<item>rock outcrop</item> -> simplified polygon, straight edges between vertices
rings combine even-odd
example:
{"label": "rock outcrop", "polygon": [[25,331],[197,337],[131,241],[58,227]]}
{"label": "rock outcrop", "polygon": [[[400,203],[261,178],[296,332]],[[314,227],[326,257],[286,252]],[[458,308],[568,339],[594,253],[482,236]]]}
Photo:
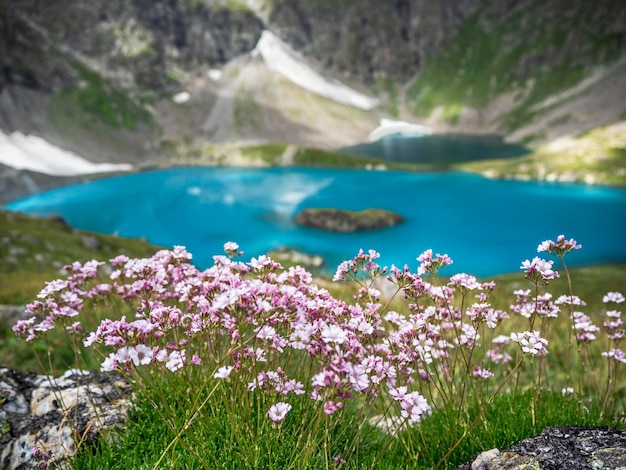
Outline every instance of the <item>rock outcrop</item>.
{"label": "rock outcrop", "polygon": [[283,0],[275,2],[269,17],[269,26],[284,40],[307,56],[315,57],[325,69],[341,73],[373,86],[378,78],[387,77],[405,82],[417,74],[427,59],[437,54],[446,43],[456,35],[461,25],[479,6],[481,0],[467,0],[431,2],[420,0],[396,0],[392,2],[382,2],[377,0],[313,2],[306,0]]}
{"label": "rock outcrop", "polygon": [[626,432],[607,428],[562,426],[560,427],[548,427],[538,436],[524,440],[507,450],[502,452],[497,449],[493,449],[482,453],[472,462],[460,466],[458,470],[499,470],[503,469],[514,470],[530,469],[547,470],[588,470],[597,469],[614,470],[626,468]]}
{"label": "rock outcrop", "polygon": [[70,370],[59,377],[44,376],[0,367],[0,468],[7,470],[45,468],[37,466],[43,461],[53,464],[61,462],[75,453],[78,444],[93,443],[105,428],[124,426],[130,406],[131,387],[121,378],[93,372]]}
{"label": "rock outcrop", "polygon": [[382,209],[368,209],[356,212],[337,209],[315,208],[307,208],[298,213],[295,219],[296,223],[305,226],[335,232],[352,232],[374,230],[395,226],[403,221],[403,217],[396,213]]}
{"label": "rock outcrop", "polygon": [[0,3],[0,19],[4,27],[0,31],[0,89],[6,84],[19,84],[26,87],[54,91],[78,85],[95,73],[121,88],[143,87],[157,91],[193,72],[199,66],[216,66],[254,48],[262,32],[262,23],[252,11],[231,9],[211,3],[156,0],[112,1],[90,0],[86,1],[66,0],[43,2],[36,0],[8,0]]}

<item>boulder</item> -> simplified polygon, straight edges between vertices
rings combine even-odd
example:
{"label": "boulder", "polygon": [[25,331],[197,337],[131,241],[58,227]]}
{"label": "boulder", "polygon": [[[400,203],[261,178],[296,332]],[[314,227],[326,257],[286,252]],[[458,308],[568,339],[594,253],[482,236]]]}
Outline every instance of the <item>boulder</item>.
{"label": "boulder", "polygon": [[614,470],[626,468],[626,431],[621,431],[604,427],[588,427],[561,426],[557,427],[548,427],[538,436],[526,439],[507,450],[501,452],[497,449],[492,449],[479,454],[474,461],[461,465],[457,470],[492,470],[507,469],[511,470],[534,469],[569,470],[569,469],[586,470],[599,469]]}
{"label": "boulder", "polygon": [[346,210],[326,208],[307,208],[297,214],[295,220],[300,225],[335,232],[341,232],[345,233],[380,229],[394,226],[400,223],[404,220],[402,216],[394,212],[383,209],[368,209],[356,212]]}
{"label": "boulder", "polygon": [[104,429],[123,426],[126,422],[128,412],[131,406],[131,388],[124,380],[117,376],[71,369],[59,377],[47,376],[0,367],[0,468],[8,470],[16,469],[25,470],[44,468],[42,461],[51,465],[60,464],[69,457],[73,456],[79,443],[94,443]]}

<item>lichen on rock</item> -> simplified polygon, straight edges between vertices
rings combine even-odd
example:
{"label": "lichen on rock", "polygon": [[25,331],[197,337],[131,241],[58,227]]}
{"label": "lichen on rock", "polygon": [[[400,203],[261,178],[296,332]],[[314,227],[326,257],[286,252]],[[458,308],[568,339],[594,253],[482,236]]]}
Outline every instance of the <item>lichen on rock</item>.
{"label": "lichen on rock", "polygon": [[47,455],[49,464],[58,464],[73,456],[79,443],[94,443],[104,429],[124,426],[131,403],[131,390],[129,384],[119,377],[93,372],[70,370],[59,377],[47,376],[0,367],[0,391],[4,399],[0,404],[0,468],[9,470],[14,469],[26,470],[38,468],[38,461],[33,455],[33,450]]}

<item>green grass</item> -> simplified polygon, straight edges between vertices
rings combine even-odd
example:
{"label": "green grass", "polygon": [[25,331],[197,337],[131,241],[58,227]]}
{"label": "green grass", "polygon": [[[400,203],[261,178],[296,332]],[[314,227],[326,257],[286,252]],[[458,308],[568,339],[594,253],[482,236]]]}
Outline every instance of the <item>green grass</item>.
{"label": "green grass", "polygon": [[294,157],[294,165],[301,166],[356,169],[361,169],[368,166],[373,167],[382,167],[391,170],[424,171],[429,171],[433,169],[431,165],[417,164],[409,164],[390,162],[382,159],[366,157],[360,157],[327,150],[313,148],[301,147]]}
{"label": "green grass", "polygon": [[[93,447],[81,449],[73,464],[75,469],[150,469],[154,468],[195,469],[209,468],[218,469],[323,469],[327,468],[432,469],[438,463],[440,468],[453,469],[475,457],[480,452],[493,448],[504,449],[524,439],[538,434],[547,426],[612,424],[600,418],[600,407],[582,408],[575,398],[564,398],[560,393],[544,393],[536,400],[530,392],[519,394],[515,400],[509,395],[499,395],[459,445],[465,423],[460,423],[456,413],[438,412],[426,418],[420,425],[400,432],[396,438],[367,423],[361,430],[351,422],[353,418],[364,411],[354,408],[328,422],[335,425],[329,435],[321,428],[306,425],[316,418],[306,413],[303,397],[294,403],[294,408],[280,429],[264,424],[264,415],[254,409],[266,410],[267,404],[259,395],[260,403],[252,403],[251,412],[242,410],[237,421],[224,405],[228,392],[226,386],[220,387],[202,410],[202,420],[192,426],[178,439],[166,416],[177,416],[175,426],[182,427],[198,406],[191,397],[203,397],[210,392],[200,376],[190,378],[179,373],[154,382],[152,387],[139,391],[135,409],[125,432],[114,431]],[[341,455],[347,464],[337,465],[327,457]],[[197,385],[193,395],[188,394],[190,379]],[[356,437],[359,444],[356,449],[349,449]],[[476,418],[479,409],[474,409],[469,419]],[[454,451],[447,456],[448,450],[456,445]],[[312,440],[318,446],[310,446]],[[324,452],[326,444],[329,452]]]}
{"label": "green grass", "polygon": [[[61,277],[60,271],[62,267],[75,261],[88,261],[92,259],[106,261],[120,254],[136,257],[152,256],[159,248],[142,240],[121,238],[71,229],[59,222],[54,220],[0,210],[0,300],[0,304],[15,305],[23,305],[34,301],[38,292],[45,286],[45,282]],[[42,363],[48,368],[48,352],[51,352],[52,368],[57,371],[66,370],[74,361],[74,355],[64,335],[52,335],[48,348],[42,343],[31,345],[16,339],[11,330],[12,325],[2,324],[0,328],[0,362],[3,366],[29,370],[39,370]],[[97,240],[98,249],[94,250],[84,245],[84,236]],[[91,366],[97,368],[96,358],[87,358]],[[102,311],[103,316],[111,313]]]}
{"label": "green grass", "polygon": [[[354,169],[375,168],[380,168],[392,170],[417,171],[434,171],[438,168],[433,165],[389,162],[383,159],[357,156],[324,149],[308,147],[297,147],[289,166]],[[289,144],[278,142],[271,142],[263,144],[242,146],[241,147],[215,144],[207,145],[204,150],[205,157],[208,156],[220,163],[228,163],[230,154],[237,153],[243,158],[252,162],[260,163],[267,166],[284,166],[283,155]],[[171,146],[166,143],[167,148]]]}
{"label": "green grass", "polygon": [[470,162],[455,165],[457,169],[474,172],[483,173],[491,177],[504,178],[517,178],[521,176],[542,180],[551,178],[556,179],[564,176],[570,181],[619,186],[626,186],[626,138],[623,132],[624,127],[623,122],[609,126],[595,129],[572,139],[568,147],[558,150],[547,147],[538,147],[532,154],[516,158]]}
{"label": "green grass", "polygon": [[[128,239],[72,229],[55,219],[45,218],[0,210],[0,267],[0,304],[8,304],[19,305],[32,301],[35,295],[43,287],[44,282],[57,278],[62,267],[75,261],[87,261],[93,259],[105,261],[119,254],[126,254],[130,256],[141,257],[152,255],[159,248],[139,239]],[[86,246],[84,242],[85,237],[95,239],[98,249],[94,250]]]}
{"label": "green grass", "polygon": [[[84,449],[74,461],[74,469],[150,469],[154,468],[191,469],[211,468],[236,469],[254,468],[265,469],[315,469],[334,468],[332,462],[327,462],[328,456],[341,453],[344,444],[351,441],[359,431],[358,427],[350,427],[351,415],[360,412],[354,408],[345,413],[343,426],[339,419],[329,436],[324,434],[319,418],[306,412],[307,396],[289,400],[294,407],[280,429],[268,423],[264,412],[271,402],[261,394],[255,395],[249,409],[241,409],[234,412],[238,419],[232,420],[233,412],[226,403],[232,402],[228,385],[220,385],[214,392],[213,399],[201,409],[201,420],[190,427],[168,451],[164,452],[177,435],[164,417],[175,415],[179,421],[174,424],[181,427],[198,408],[197,395],[202,398],[211,392],[208,384],[216,383],[199,374],[189,377],[183,374],[172,374],[167,378],[158,378],[149,389],[141,390],[136,400],[137,406],[126,432],[116,433],[114,438],[99,442],[94,448]],[[373,461],[386,441],[384,434],[372,426],[367,429],[365,437],[353,457],[363,464]],[[196,386],[193,393],[185,392],[191,379]],[[319,446],[309,445],[318,441]]]}
{"label": "green grass", "polygon": [[94,123],[101,123],[114,129],[134,131],[141,125],[150,126],[155,125],[151,116],[141,101],[132,98],[124,91],[115,87],[106,80],[96,73],[81,67],[79,70],[85,86],[64,90],[54,96],[51,103],[51,109],[71,115],[79,122],[86,117]]}
{"label": "green grass", "polygon": [[243,155],[247,158],[254,160],[260,160],[264,163],[270,166],[278,164],[280,159],[287,147],[287,144],[274,142],[276,143],[271,143],[247,146],[241,149]]}

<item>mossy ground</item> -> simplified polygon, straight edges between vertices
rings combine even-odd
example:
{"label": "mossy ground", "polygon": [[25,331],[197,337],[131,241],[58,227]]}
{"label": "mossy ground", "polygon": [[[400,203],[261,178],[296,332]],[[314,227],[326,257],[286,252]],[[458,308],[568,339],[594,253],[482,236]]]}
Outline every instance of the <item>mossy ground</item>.
{"label": "mossy ground", "polygon": [[536,149],[532,154],[517,158],[463,163],[456,167],[463,170],[482,173],[490,177],[501,178],[533,179],[553,181],[573,182],[620,186],[626,186],[626,120],[613,125],[596,129],[574,138],[563,138],[553,143]]}

